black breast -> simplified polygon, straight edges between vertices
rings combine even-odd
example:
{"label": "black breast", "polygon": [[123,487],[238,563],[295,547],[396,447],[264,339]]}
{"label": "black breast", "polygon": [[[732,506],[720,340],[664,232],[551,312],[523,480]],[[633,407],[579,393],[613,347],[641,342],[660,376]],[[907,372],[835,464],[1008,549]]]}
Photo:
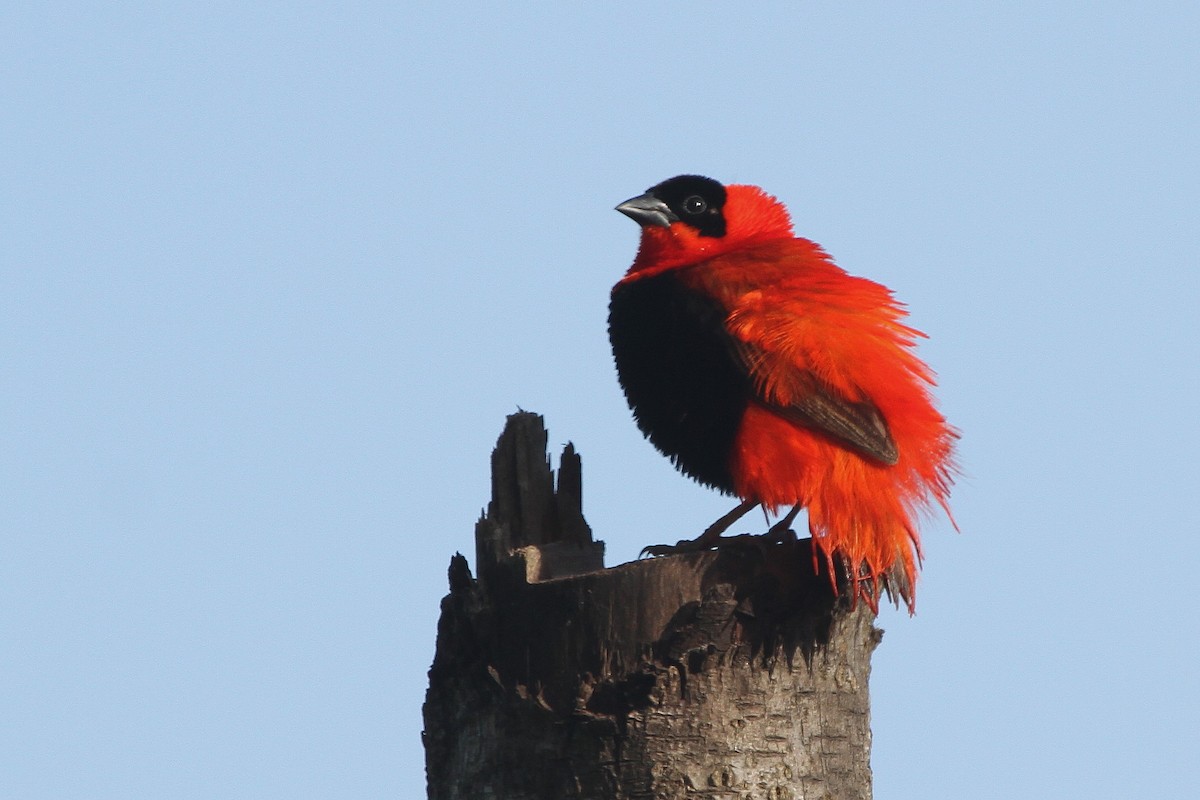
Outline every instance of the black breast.
{"label": "black breast", "polygon": [[609,332],[619,378],[640,429],[681,471],[700,482],[730,494],[734,489],[728,460],[751,391],[750,380],[737,360],[733,340],[724,327],[726,312],[717,301],[685,286],[669,271],[659,275],[621,284],[613,291],[609,319]]}

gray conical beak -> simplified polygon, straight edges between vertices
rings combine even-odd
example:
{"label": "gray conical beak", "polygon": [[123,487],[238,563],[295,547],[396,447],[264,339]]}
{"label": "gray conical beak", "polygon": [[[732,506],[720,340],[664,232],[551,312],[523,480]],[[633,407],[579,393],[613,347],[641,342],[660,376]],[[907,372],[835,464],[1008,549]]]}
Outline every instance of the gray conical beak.
{"label": "gray conical beak", "polygon": [[665,203],[652,194],[647,193],[627,200],[617,206],[616,210],[626,215],[642,226],[652,225],[667,227],[678,218]]}

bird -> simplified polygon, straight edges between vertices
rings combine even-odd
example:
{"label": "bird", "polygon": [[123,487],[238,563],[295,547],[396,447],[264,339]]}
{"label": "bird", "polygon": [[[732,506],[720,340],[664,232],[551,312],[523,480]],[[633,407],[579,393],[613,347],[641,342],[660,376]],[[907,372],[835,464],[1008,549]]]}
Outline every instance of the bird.
{"label": "bird", "polygon": [[724,184],[701,175],[678,175],[615,207],[642,227],[634,262],[611,291],[608,330],[619,381],[640,431],[682,473],[741,502],[694,539],[645,548],[643,554],[660,555],[720,547],[726,531],[757,506],[773,517],[788,509],[762,538],[784,542],[800,510],[806,510],[814,557],[823,556],[832,579],[836,563],[853,587],[853,599],[863,598],[877,611],[881,588],[914,613],[917,573],[923,552],[916,519],[939,506],[952,521],[948,495],[958,471],[954,449],[960,433],[946,421],[932,395],[936,376],[913,350],[924,334],[905,323],[907,310],[882,284],[846,273],[818,243],[796,236],[786,205],[756,185]]}

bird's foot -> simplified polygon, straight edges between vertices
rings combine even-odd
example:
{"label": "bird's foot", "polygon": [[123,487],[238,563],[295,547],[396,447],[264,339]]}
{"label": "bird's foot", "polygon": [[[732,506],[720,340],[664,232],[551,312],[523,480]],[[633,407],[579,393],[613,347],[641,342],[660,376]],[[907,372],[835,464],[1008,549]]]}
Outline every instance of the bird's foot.
{"label": "bird's foot", "polygon": [[797,534],[791,526],[799,508],[792,510],[789,514],[782,518],[769,528],[762,538],[770,541],[770,543],[779,544],[794,543],[798,541]]}
{"label": "bird's foot", "polygon": [[646,546],[640,551],[639,558],[665,556],[709,550],[718,544],[714,541],[705,543],[701,537],[693,540],[682,540],[673,545],[662,544]]}
{"label": "bird's foot", "polygon": [[734,547],[751,547],[764,552],[768,545],[798,541],[791,525],[800,510],[799,504],[762,535],[744,534],[727,537],[720,535],[758,504],[754,501],[746,500],[715,522],[698,537],[692,540],[682,540],[673,545],[664,544],[647,546],[639,554],[638,558],[664,556]]}
{"label": "bird's foot", "polygon": [[766,554],[767,548],[774,545],[797,542],[796,533],[787,526],[782,527],[778,524],[762,534],[746,534],[712,537],[706,540],[704,536],[693,540],[682,540],[673,545],[661,544],[644,547],[639,554],[639,558],[675,555],[713,550],[754,549]]}

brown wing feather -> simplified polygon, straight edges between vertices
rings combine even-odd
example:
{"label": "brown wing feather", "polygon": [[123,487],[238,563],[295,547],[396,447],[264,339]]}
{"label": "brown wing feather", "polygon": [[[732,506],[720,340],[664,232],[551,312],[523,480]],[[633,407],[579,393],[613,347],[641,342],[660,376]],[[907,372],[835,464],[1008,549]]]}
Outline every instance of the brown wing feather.
{"label": "brown wing feather", "polygon": [[850,402],[830,394],[819,388],[787,407],[767,406],[785,417],[818,429],[851,446],[863,453],[889,466],[898,463],[898,450],[885,421],[880,413],[872,404],[865,402]]}
{"label": "brown wing feather", "polygon": [[763,388],[761,381],[756,381],[756,399],[772,411],[796,423],[819,431],[886,465],[898,463],[898,451],[885,419],[874,405],[866,401],[852,401],[821,381],[814,373],[770,355],[754,345],[731,337],[736,358],[752,377],[769,371],[773,384],[787,386],[790,402],[783,404],[772,398]]}

